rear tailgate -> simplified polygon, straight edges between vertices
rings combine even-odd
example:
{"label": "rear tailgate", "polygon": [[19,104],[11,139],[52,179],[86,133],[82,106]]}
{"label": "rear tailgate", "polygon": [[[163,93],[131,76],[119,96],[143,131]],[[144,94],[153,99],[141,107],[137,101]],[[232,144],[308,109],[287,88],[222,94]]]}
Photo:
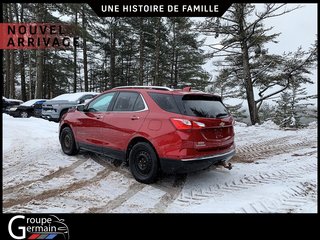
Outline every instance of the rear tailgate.
{"label": "rear tailgate", "polygon": [[229,148],[233,144],[234,138],[233,119],[226,108],[223,104],[220,97],[207,94],[187,94],[183,96],[176,96],[175,99],[182,114],[189,116],[189,119],[193,122],[192,135],[194,142],[194,147],[199,150],[214,150],[218,151]]}
{"label": "rear tailgate", "polygon": [[196,149],[209,150],[222,150],[229,147],[233,142],[234,133],[233,126],[233,121],[232,117],[228,117],[221,119],[218,118],[214,119],[196,119],[201,123],[205,124],[205,127],[197,129],[193,128],[192,131],[193,131],[194,145]]}

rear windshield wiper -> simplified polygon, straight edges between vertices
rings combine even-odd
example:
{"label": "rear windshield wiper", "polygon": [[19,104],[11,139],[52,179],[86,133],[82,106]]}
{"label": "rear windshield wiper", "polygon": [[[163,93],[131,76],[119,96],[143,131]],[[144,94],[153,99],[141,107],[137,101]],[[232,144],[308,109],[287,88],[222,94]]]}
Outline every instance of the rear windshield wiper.
{"label": "rear windshield wiper", "polygon": [[227,113],[220,113],[216,115],[216,119],[217,118],[224,116],[227,116],[229,114]]}

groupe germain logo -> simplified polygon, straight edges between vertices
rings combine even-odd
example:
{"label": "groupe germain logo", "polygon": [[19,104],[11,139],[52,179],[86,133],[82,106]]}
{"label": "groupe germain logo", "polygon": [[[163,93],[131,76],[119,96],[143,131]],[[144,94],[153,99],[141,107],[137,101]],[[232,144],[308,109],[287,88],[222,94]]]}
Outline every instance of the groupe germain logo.
{"label": "groupe germain logo", "polygon": [[44,239],[65,240],[69,240],[69,229],[66,223],[64,223],[64,219],[60,219],[54,215],[50,215],[47,217],[32,217],[21,215],[16,215],[10,219],[8,225],[8,229],[10,236],[14,239]]}

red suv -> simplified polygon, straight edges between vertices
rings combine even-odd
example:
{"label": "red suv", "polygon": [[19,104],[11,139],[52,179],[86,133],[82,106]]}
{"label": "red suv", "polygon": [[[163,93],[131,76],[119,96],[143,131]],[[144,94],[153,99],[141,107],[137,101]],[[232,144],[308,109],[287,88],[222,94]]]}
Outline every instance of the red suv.
{"label": "red suv", "polygon": [[235,153],[233,119],[222,102],[221,97],[201,92],[193,92],[190,87],[179,90],[174,90],[164,87],[140,86],[114,88],[99,95],[85,105],[79,105],[75,108],[69,110],[60,121],[59,137],[63,152],[69,155],[74,155],[81,149],[101,153],[111,158],[127,161],[133,175],[138,182],[151,183],[156,181],[159,170],[169,173],[184,173],[204,169],[216,163],[226,163]]}

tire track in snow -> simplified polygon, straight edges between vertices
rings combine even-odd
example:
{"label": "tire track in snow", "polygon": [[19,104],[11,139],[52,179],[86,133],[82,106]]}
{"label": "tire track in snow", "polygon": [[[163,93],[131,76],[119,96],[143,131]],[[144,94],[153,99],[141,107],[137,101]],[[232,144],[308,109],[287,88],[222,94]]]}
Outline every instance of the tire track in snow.
{"label": "tire track in snow", "polygon": [[91,213],[107,213],[120,206],[130,198],[143,189],[146,185],[141,183],[135,182],[129,186],[128,190],[114,199],[109,201],[106,205],[101,207],[97,207],[89,208],[88,212]]}
{"label": "tire track in snow", "polygon": [[60,177],[71,172],[78,167],[90,159],[88,158],[86,159],[84,159],[78,160],[70,165],[69,166],[60,168],[56,171],[41,178],[34,180],[29,180],[3,189],[3,194],[9,194],[14,192],[18,190],[19,189],[26,187],[38,181],[43,182],[56,178]]}
{"label": "tire track in snow", "polygon": [[102,155],[94,153],[89,153],[91,158],[97,163],[101,165],[106,168],[110,168],[113,170],[111,171],[117,172],[123,175],[128,178],[133,178],[133,177],[128,167],[122,162],[118,160],[114,160],[106,157]]}
{"label": "tire track in snow", "polygon": [[282,137],[284,138],[279,138],[255,144],[248,145],[237,148],[237,153],[232,159],[232,161],[237,162],[253,162],[258,159],[262,159],[271,156],[284,153],[292,152],[292,150],[296,150],[301,149],[308,147],[314,147],[318,144],[314,141],[309,141],[311,140],[307,138],[299,140],[301,141],[297,143],[286,143],[289,137]]}
{"label": "tire track in snow", "polygon": [[161,198],[157,204],[149,211],[152,212],[164,212],[167,206],[175,200],[179,195],[183,188],[184,184],[186,180],[187,174],[181,174],[175,175],[172,183],[168,183],[167,180],[169,176],[164,177],[164,181],[160,180],[156,183],[151,185],[142,184],[138,182],[134,182],[133,184],[129,186],[128,190],[114,199],[109,201],[106,205],[99,207],[94,207],[89,209],[87,213],[106,213],[111,211],[119,207],[144,188],[144,187],[151,186],[162,191],[166,192]]}
{"label": "tire track in snow", "polygon": [[21,197],[17,199],[9,199],[4,202],[3,203],[3,208],[8,208],[17,205],[22,205],[28,203],[32,201],[42,201],[46,199],[60,195],[66,192],[71,192],[92,184],[105,178],[112,172],[111,169],[109,169],[105,168],[97,173],[95,176],[89,179],[78,181],[71,184],[63,188],[55,189],[51,189],[43,192],[37,195],[32,195]]}
{"label": "tire track in snow", "polygon": [[152,212],[161,213],[165,212],[165,209],[178,197],[181,192],[183,188],[187,178],[187,174],[180,174],[174,176],[174,180],[171,186],[169,187],[164,187],[154,186],[166,192],[167,193],[163,195],[160,200],[154,207],[152,211]]}
{"label": "tire track in snow", "polygon": [[[300,173],[313,173],[317,171],[317,163],[301,163],[302,165],[294,167],[289,172],[285,169],[278,169],[277,171],[270,173],[260,173],[256,175],[247,176],[237,180],[232,179],[222,184],[211,185],[203,188],[199,187],[192,189],[189,191],[183,191],[177,199],[178,204],[185,206],[193,204],[201,204],[205,200],[212,198],[220,197],[234,192],[246,190],[250,188],[258,187],[263,184],[273,184],[278,183],[291,178],[296,178],[302,175]],[[286,169],[286,164],[282,166]]]}
{"label": "tire track in snow", "polygon": [[247,206],[241,208],[240,210],[236,211],[236,213],[283,213],[293,212],[309,202],[309,198],[313,199],[316,203],[316,197],[317,185],[312,183],[306,182],[300,182],[300,183],[292,187],[288,190],[283,193],[275,198],[269,199],[265,199],[262,201],[256,201],[251,203]]}

